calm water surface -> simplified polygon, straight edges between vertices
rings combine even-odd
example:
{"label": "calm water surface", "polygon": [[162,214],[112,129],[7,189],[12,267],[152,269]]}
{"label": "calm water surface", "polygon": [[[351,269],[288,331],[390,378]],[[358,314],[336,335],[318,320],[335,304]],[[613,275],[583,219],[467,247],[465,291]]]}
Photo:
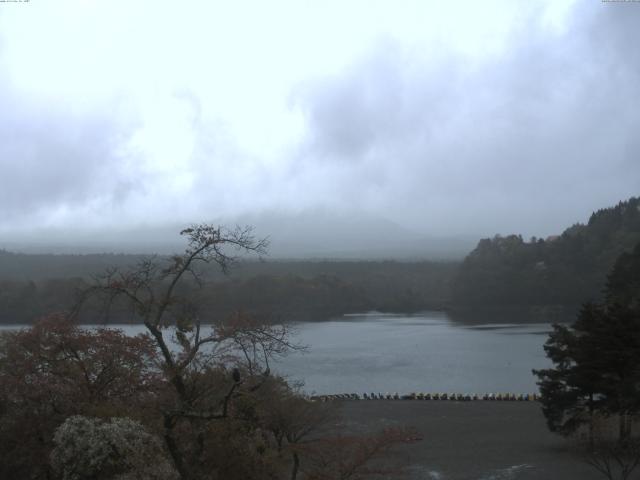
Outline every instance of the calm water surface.
{"label": "calm water surface", "polygon": [[531,370],[550,366],[542,347],[551,328],[549,324],[490,324],[465,326],[452,322],[446,314],[441,312],[428,312],[417,316],[372,314],[342,317],[331,321],[312,323],[300,323],[296,325],[296,339],[310,347],[307,353],[291,355],[278,363],[276,369],[292,379],[304,380],[306,392],[327,393],[352,392],[454,392],[513,392],[522,393],[538,391]]}
{"label": "calm water surface", "polygon": [[[295,340],[308,346],[307,352],[292,354],[274,364],[272,369],[292,380],[304,381],[304,391],[309,393],[420,392],[478,393],[491,392],[509,392],[522,393],[538,391],[530,369],[550,366],[542,347],[550,328],[550,324],[511,324],[499,323],[468,326],[453,322],[444,312],[426,312],[418,315],[369,314],[346,316],[322,322],[303,322],[294,324]],[[133,335],[145,329],[141,326],[118,326]]]}

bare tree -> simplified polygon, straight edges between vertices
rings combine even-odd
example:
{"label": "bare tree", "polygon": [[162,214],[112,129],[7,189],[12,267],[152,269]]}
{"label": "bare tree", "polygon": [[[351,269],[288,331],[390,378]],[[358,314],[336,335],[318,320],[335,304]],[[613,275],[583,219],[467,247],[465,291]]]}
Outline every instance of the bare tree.
{"label": "bare tree", "polygon": [[593,448],[587,450],[585,456],[585,461],[609,480],[628,480],[640,463],[640,442],[636,439],[629,439],[624,441],[613,441],[597,440]]}
{"label": "bare tree", "polygon": [[[182,479],[211,478],[213,468],[221,478],[279,478],[285,465],[290,464],[288,476],[294,480],[302,475],[310,479],[355,479],[384,474],[397,469],[387,467],[382,458],[397,445],[418,440],[415,432],[407,430],[390,430],[367,436],[327,436],[322,426],[334,415],[325,406],[308,401],[284,380],[271,375],[270,362],[272,358],[302,347],[291,342],[288,326],[263,323],[239,312],[223,320],[207,318],[194,297],[207,281],[205,266],[210,263],[227,273],[239,254],[264,254],[268,241],[254,238],[251,228],[226,229],[209,225],[195,225],[180,232],[188,240],[185,253],[166,258],[149,257],[128,270],[111,269],[95,279],[93,285],[83,292],[73,314],[77,316],[83,303],[90,299],[102,299],[106,313],[116,301],[128,305],[134,317],[144,325],[156,348],[161,374],[151,408],[159,408],[163,439],[176,471]],[[291,461],[282,463],[284,452]],[[155,419],[149,425],[157,429]]]}
{"label": "bare tree", "polygon": [[610,480],[625,480],[629,479],[640,463],[640,439],[629,435],[621,438],[616,435],[615,418],[599,415],[593,417],[589,429],[589,435],[587,441],[578,441],[578,447],[581,451],[584,461]]}
{"label": "bare tree", "polygon": [[[180,232],[187,240],[187,247],[183,254],[164,259],[153,257],[145,259],[129,270],[111,269],[95,279],[94,284],[83,292],[73,314],[77,315],[83,303],[90,298],[98,297],[103,299],[106,312],[116,300],[128,304],[136,318],[142,322],[155,341],[160,354],[164,376],[174,391],[174,401],[164,408],[164,439],[177,469],[183,478],[190,478],[189,470],[184,461],[184,448],[180,448],[174,432],[178,422],[186,420],[202,436],[206,428],[197,426],[197,422],[226,418],[230,413],[230,405],[233,398],[256,391],[270,374],[269,359],[293,349],[301,348],[289,341],[288,327],[281,325],[269,325],[258,322],[245,315],[237,314],[223,322],[208,319],[211,325],[206,327],[193,295],[207,281],[203,267],[211,263],[227,274],[240,254],[264,254],[268,243],[267,239],[255,239],[251,227],[230,229],[206,224],[197,224]],[[202,448],[203,442],[200,437],[190,449]],[[220,372],[228,372],[225,378],[220,378]]]}
{"label": "bare tree", "polygon": [[319,437],[319,433],[331,423],[335,423],[338,417],[336,404],[311,401],[299,393],[300,384],[293,387],[281,379],[275,378],[268,385],[259,405],[259,412],[262,428],[272,434],[279,453],[289,452],[291,460],[290,480],[296,480],[300,470],[300,453],[309,447],[305,444],[314,442]]}
{"label": "bare tree", "polygon": [[364,435],[342,435],[322,437],[315,441],[299,446],[306,456],[309,464],[305,470],[307,480],[362,480],[368,478],[400,478],[404,473],[402,465],[393,464],[389,457],[395,448],[403,444],[410,444],[422,440],[421,434],[411,428],[388,428],[380,432]]}

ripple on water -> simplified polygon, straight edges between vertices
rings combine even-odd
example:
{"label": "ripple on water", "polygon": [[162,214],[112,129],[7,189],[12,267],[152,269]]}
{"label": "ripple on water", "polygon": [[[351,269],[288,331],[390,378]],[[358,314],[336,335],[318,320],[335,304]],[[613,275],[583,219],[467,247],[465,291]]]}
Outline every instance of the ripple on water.
{"label": "ripple on water", "polygon": [[517,479],[521,472],[528,469],[533,468],[533,466],[528,464],[522,464],[520,465],[516,465],[501,469],[495,471],[480,477],[480,480],[506,480]]}

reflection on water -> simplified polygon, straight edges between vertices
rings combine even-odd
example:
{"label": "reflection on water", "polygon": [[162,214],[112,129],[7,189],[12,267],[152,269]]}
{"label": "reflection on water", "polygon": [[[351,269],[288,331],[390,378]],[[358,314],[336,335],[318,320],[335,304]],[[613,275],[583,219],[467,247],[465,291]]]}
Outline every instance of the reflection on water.
{"label": "reflection on water", "polygon": [[357,392],[466,392],[470,393],[501,392],[523,393],[536,391],[535,379],[531,373],[532,368],[543,368],[549,365],[542,347],[546,337],[540,334],[550,332],[550,325],[546,323],[462,325],[455,323],[443,312],[427,312],[419,315],[385,315],[371,314],[341,317],[327,322],[300,323],[296,325],[296,337],[300,342],[309,346],[309,352],[302,354],[296,353],[278,362],[275,369],[293,379],[305,381],[305,391],[320,393]]}
{"label": "reflection on water", "polygon": [[514,306],[515,307],[506,307],[461,308],[456,308],[449,313],[450,320],[454,323],[459,325],[474,326],[484,326],[514,324],[518,325],[527,324],[534,324],[569,323],[573,322],[580,307],[576,306],[535,306],[526,308]]}

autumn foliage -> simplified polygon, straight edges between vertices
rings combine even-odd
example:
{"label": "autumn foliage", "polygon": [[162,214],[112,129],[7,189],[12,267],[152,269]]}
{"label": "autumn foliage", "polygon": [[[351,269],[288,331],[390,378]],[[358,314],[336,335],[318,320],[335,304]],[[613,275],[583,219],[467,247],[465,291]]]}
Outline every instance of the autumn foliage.
{"label": "autumn foliage", "polygon": [[54,431],[67,417],[77,414],[109,416],[139,416],[144,414],[145,407],[156,397],[161,376],[158,370],[155,347],[148,336],[129,337],[119,330],[105,329],[80,329],[60,315],[53,315],[42,320],[29,329],[4,332],[0,338],[0,449],[3,458],[0,464],[0,478],[45,478],[49,474],[48,455],[52,445]]}
{"label": "autumn foliage", "polygon": [[[418,439],[406,431],[386,431],[375,435],[351,436],[335,428],[335,411],[328,405],[307,400],[296,387],[271,372],[271,359],[302,347],[291,341],[287,325],[265,324],[239,312],[224,320],[207,318],[207,312],[199,309],[193,297],[206,280],[197,264],[214,263],[225,273],[235,260],[223,248],[261,254],[267,242],[253,239],[250,229],[229,230],[208,225],[196,225],[181,232],[188,242],[184,254],[162,260],[146,259],[128,270],[111,269],[97,278],[67,315],[51,315],[30,328],[0,334],[0,478],[77,479],[179,478],[184,480],[209,479],[358,479],[377,474],[389,466],[380,458],[395,446]],[[86,301],[101,301],[107,314],[114,301],[129,307],[133,318],[143,325],[146,333],[132,337],[115,328],[83,328],[73,321]],[[155,444],[151,452],[144,449],[141,444]],[[155,470],[148,463],[163,467]]]}

